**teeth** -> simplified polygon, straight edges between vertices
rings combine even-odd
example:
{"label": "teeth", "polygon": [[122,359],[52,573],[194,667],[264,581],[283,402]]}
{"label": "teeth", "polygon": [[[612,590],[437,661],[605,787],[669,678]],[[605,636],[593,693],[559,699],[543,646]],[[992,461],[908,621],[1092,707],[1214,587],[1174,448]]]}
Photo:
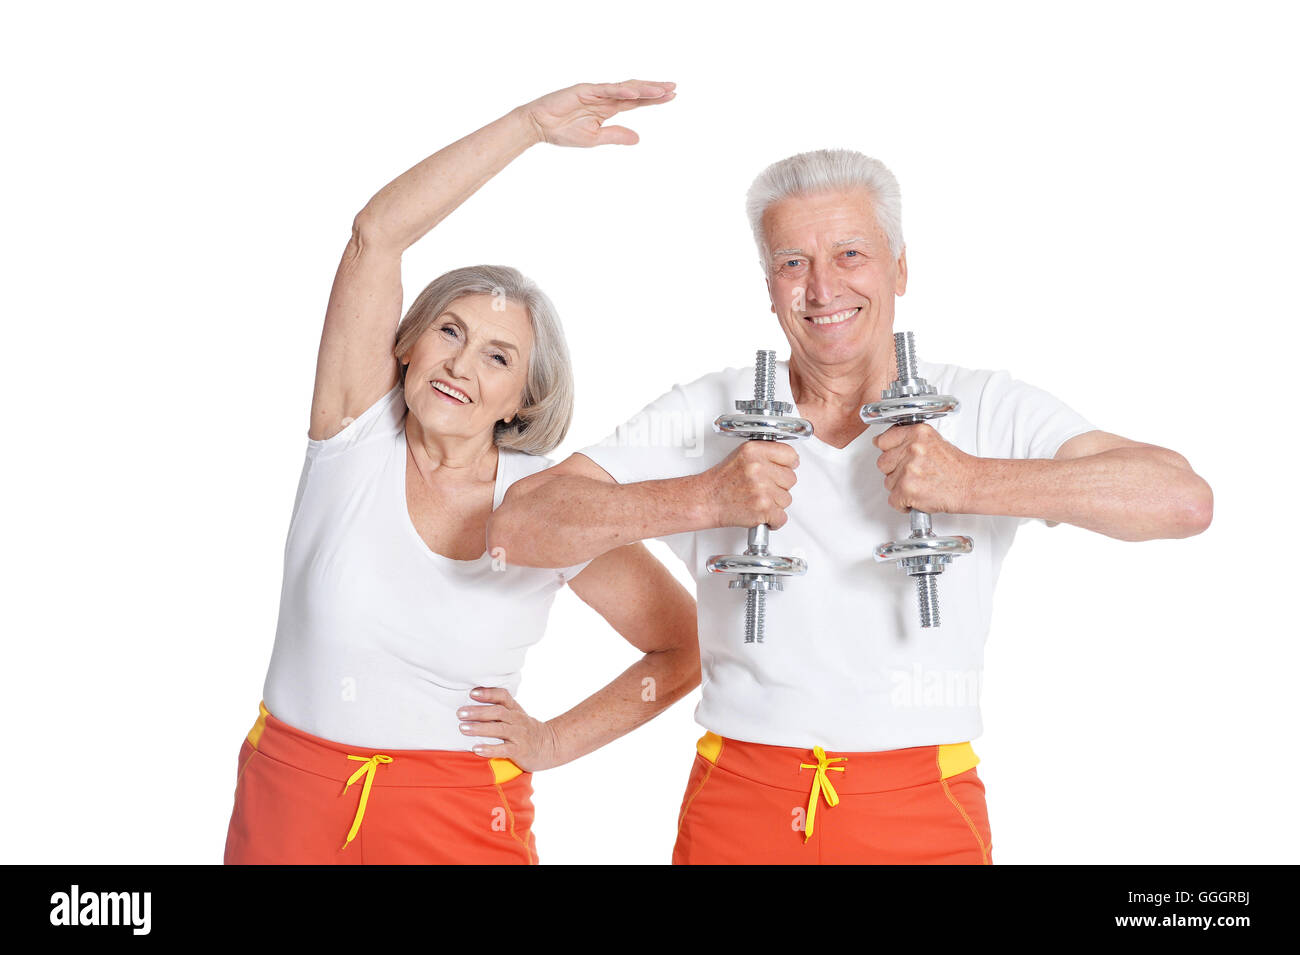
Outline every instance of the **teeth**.
{"label": "teeth", "polygon": [[437,381],[431,383],[435,389],[451,396],[464,403],[468,403],[469,399],[467,395],[449,386],[448,387]]}
{"label": "teeth", "polygon": [[822,325],[838,323],[845,320],[853,315],[859,308],[855,307],[827,316],[822,316],[810,317],[812,322],[817,325]]}

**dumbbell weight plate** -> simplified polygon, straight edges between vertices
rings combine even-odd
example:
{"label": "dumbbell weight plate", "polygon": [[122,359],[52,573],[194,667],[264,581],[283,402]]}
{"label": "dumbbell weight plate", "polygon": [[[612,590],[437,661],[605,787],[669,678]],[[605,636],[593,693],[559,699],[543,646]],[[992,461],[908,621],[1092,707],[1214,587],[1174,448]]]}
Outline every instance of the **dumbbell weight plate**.
{"label": "dumbbell weight plate", "polygon": [[778,440],[792,440],[811,437],[813,433],[812,423],[808,420],[790,416],[734,413],[719,416],[714,423],[715,432],[743,438],[754,437],[765,437]]}
{"label": "dumbbell weight plate", "polygon": [[959,400],[953,396],[941,395],[916,395],[882,400],[864,406],[860,413],[862,420],[868,424],[916,423],[918,421],[939,417],[957,411],[960,406]]}
{"label": "dumbbell weight plate", "polygon": [[911,557],[934,555],[958,555],[971,553],[973,546],[972,537],[960,536],[938,536],[911,538],[888,542],[877,546],[874,552],[876,562],[886,562]]}
{"label": "dumbbell weight plate", "polygon": [[754,574],[767,574],[791,576],[801,576],[807,572],[807,562],[800,558],[771,555],[739,555],[719,555],[708,558],[706,568],[709,573]]}

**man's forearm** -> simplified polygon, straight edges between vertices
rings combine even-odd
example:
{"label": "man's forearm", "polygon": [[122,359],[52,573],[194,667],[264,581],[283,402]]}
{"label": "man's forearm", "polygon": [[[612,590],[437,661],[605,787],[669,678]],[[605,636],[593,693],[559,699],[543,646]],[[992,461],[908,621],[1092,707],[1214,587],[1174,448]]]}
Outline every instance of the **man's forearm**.
{"label": "man's forearm", "polygon": [[512,487],[489,521],[488,548],[508,563],[540,567],[567,567],[599,556],[617,547],[647,539],[711,527],[707,504],[699,488],[698,476],[620,484],[571,475],[556,475],[530,486],[522,482]]}
{"label": "man's forearm", "polygon": [[1187,537],[1204,531],[1212,515],[1212,494],[1207,483],[1193,472],[1180,455],[1161,449],[1118,448],[1087,456],[1062,460],[976,459],[975,472],[963,513],[1026,517],[1068,523],[1126,541]]}

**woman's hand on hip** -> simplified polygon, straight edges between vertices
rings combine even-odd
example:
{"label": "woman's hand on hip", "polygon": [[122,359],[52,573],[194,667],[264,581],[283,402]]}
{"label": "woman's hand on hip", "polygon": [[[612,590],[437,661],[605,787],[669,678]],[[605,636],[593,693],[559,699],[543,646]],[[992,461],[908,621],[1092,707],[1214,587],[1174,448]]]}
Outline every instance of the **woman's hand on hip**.
{"label": "woman's hand on hip", "polygon": [[557,757],[558,747],[554,730],[545,722],[537,720],[528,715],[507,691],[501,688],[477,687],[471,691],[471,696],[486,705],[466,706],[458,710],[461,732],[467,736],[496,737],[504,742],[496,744],[480,743],[473,746],[473,752],[485,758],[507,758],[527,772],[547,769],[559,764]]}
{"label": "woman's hand on hip", "polygon": [[633,145],[639,141],[638,135],[629,128],[621,126],[602,126],[604,122],[620,112],[642,106],[664,103],[674,98],[675,83],[629,80],[621,83],[605,84],[584,83],[550,93],[519,108],[534,128],[541,141],[562,146],[587,147],[609,144]]}

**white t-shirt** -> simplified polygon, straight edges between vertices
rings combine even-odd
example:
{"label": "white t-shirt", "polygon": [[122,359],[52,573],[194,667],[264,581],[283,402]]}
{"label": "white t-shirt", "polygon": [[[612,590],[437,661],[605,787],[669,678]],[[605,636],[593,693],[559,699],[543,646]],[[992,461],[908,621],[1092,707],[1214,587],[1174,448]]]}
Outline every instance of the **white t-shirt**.
{"label": "white t-shirt", "polygon": [[[765,643],[744,644],[744,591],[727,589],[733,575],[708,574],[704,564],[711,555],[744,553],[747,528],[721,528],[662,537],[696,578],[704,696],[695,713],[698,723],[721,736],[763,744],[868,751],[969,741],[981,733],[978,690],[997,574],[1021,518],[936,514],[933,531],[939,535],[969,535],[975,540],[973,554],[956,558],[937,580],[942,626],[924,631],[919,624],[915,584],[895,563],[875,563],[874,546],[910,534],[908,517],[890,507],[872,438],[882,429],[874,425],[841,450],[814,437],[794,443],[800,459],[786,525],[770,533],[770,553],[805,558],[809,570],[766,598]],[[621,484],[680,477],[708,470],[738,448],[738,439],[714,433],[712,420],[753,395],[753,365],[710,374],[665,393],[599,444],[581,450]],[[942,393],[959,397],[960,411],[932,423],[940,435],[967,453],[990,458],[1052,458],[1065,440],[1094,429],[1089,423],[1047,393],[999,373],[921,362],[919,372]],[[788,361],[777,362],[777,399],[793,403]]]}
{"label": "white t-shirt", "polygon": [[[587,563],[560,570],[514,566],[485,552],[478,560],[458,561],[432,552],[412,525],[406,503],[406,404],[399,384],[332,438],[309,441],[287,538],[278,626],[263,697],[268,710],[280,720],[319,737],[364,748],[466,750],[488,739],[461,735],[456,709],[474,703],[467,691],[477,686],[502,687],[515,694],[527,648],[541,639],[554,594]],[[500,447],[493,504],[497,508],[510,484],[554,463],[547,458]]]}

